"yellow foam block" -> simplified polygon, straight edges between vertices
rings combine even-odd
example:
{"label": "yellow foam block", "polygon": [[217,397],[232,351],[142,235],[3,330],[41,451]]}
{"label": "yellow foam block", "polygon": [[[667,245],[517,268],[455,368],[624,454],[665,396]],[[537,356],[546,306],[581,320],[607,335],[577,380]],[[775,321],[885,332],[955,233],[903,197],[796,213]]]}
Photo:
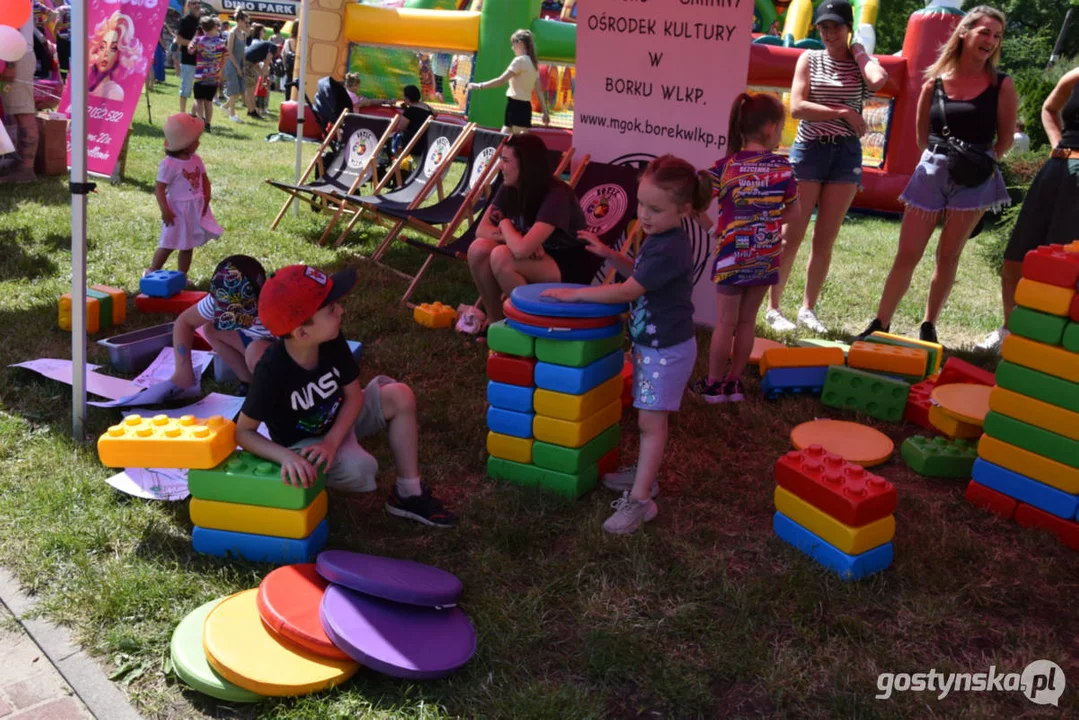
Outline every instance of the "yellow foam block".
{"label": "yellow foam block", "polygon": [[762,377],[770,368],[813,367],[817,367],[833,365],[843,365],[845,361],[843,350],[837,347],[796,347],[792,348],[783,347],[768,349],[762,354],[759,366]]}
{"label": "yellow foam block", "polygon": [[928,414],[929,423],[939,431],[950,438],[967,439],[975,439],[981,436],[983,432],[982,427],[961,421],[938,405],[931,405]]}
{"label": "yellow foam block", "polygon": [[619,422],[622,408],[620,397],[586,419],[579,421],[571,421],[537,415],[533,419],[533,435],[536,440],[564,447],[577,448],[582,446],[607,428]]}
{"label": "yellow foam block", "polygon": [[989,398],[990,410],[1063,436],[1075,440],[1079,441],[1079,414],[1065,409],[997,386],[992,389]]}
{"label": "yellow foam block", "polygon": [[858,341],[852,344],[847,356],[847,363],[850,367],[870,371],[920,377],[926,374],[928,359],[928,352],[922,349]]}
{"label": "yellow foam block", "polygon": [[[66,293],[59,298],[58,305],[58,325],[60,329],[70,332],[72,331],[72,297],[70,293]],[[86,332],[91,334],[100,331],[100,304],[96,298],[86,297]]]}
{"label": "yellow foam block", "polygon": [[1068,316],[1071,302],[1075,293],[1075,289],[1064,288],[1035,281],[1028,278],[1022,278],[1018,283],[1015,294],[1015,304],[1053,315],[1062,316]]}
{"label": "yellow foam block", "polygon": [[983,435],[978,446],[978,454],[982,459],[1043,483],[1070,494],[1079,494],[1079,469],[1071,467],[1028,451],[987,435]]}
{"label": "yellow foam block", "polygon": [[190,516],[193,524],[204,528],[293,539],[308,537],[327,514],[327,492],[321,491],[307,507],[298,510],[249,505],[193,498],[190,504]]}
{"label": "yellow foam block", "polygon": [[537,414],[553,418],[574,421],[579,421],[591,416],[615,400],[621,397],[624,381],[621,375],[617,375],[588,392],[581,395],[572,395],[538,388],[533,395],[533,407]]}
{"label": "yellow foam block", "polygon": [[798,497],[781,486],[777,486],[774,495],[775,505],[777,510],[806,529],[814,533],[843,552],[854,555],[862,553],[892,540],[895,534],[895,519],[893,514],[858,527],[853,527],[845,524]]}
{"label": "yellow foam block", "polygon": [[1079,354],[1071,352],[1063,348],[1034,341],[1012,333],[1005,339],[1001,349],[1001,355],[1004,360],[1073,382],[1079,382]]}
{"label": "yellow foam block", "polygon": [[162,414],[149,418],[133,414],[125,418],[120,424],[112,426],[98,439],[97,447],[101,463],[108,467],[211,469],[223,462],[236,448],[234,422],[217,415],[202,420],[188,414],[176,419]]}
{"label": "yellow foam block", "polygon": [[487,451],[491,456],[524,464],[532,464],[532,450],[534,440],[516,437],[490,431],[487,436]]}
{"label": "yellow foam block", "polygon": [[934,366],[926,369],[929,374],[935,374],[940,371],[944,355],[944,347],[939,343],[934,343],[904,336],[876,330],[873,334],[878,336],[896,341],[901,341],[908,344],[923,347],[928,351],[935,350],[936,352]]}
{"label": "yellow foam block", "polygon": [[98,284],[90,287],[92,289],[110,296],[112,299],[112,325],[121,325],[126,319],[126,304],[127,298],[126,294],[123,290],[103,285]]}

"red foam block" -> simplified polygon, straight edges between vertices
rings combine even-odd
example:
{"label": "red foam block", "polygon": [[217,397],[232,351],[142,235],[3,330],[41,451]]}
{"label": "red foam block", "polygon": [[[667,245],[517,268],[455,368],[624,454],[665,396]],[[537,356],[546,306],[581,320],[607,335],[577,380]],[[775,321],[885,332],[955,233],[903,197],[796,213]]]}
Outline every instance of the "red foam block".
{"label": "red foam block", "polygon": [[622,405],[625,408],[632,406],[634,365],[631,361],[625,361],[621,373],[623,380]]}
{"label": "red foam block", "polygon": [[825,451],[820,445],[812,445],[802,450],[788,452],[777,461],[774,474],[779,485],[843,523],[853,527],[858,527],[887,516],[894,512],[897,504],[897,494],[892,484],[862,467],[848,462],[838,455]]}
{"label": "red foam block", "polygon": [[487,362],[487,374],[489,379],[494,381],[508,384],[528,387],[534,385],[534,371],[536,360],[532,358],[525,358],[507,355],[496,352],[490,352]]}
{"label": "red foam block", "polygon": [[903,416],[906,421],[926,429],[934,429],[929,420],[928,414],[931,403],[931,394],[937,383],[935,379],[926,379],[911,386]]}
{"label": "red foam block", "polygon": [[966,500],[975,506],[993,513],[1005,519],[1012,519],[1015,514],[1018,503],[1015,499],[972,480],[968,484],[965,494]]}
{"label": "red foam block", "polygon": [[618,446],[616,446],[601,457],[597,463],[598,474],[601,478],[605,474],[618,471],[620,460],[620,451]]}
{"label": "red foam block", "polygon": [[985,385],[991,387],[995,385],[995,378],[994,374],[955,357],[951,357],[945,363],[936,384],[938,386],[961,383],[971,383]]}
{"label": "red foam block", "polygon": [[184,290],[168,298],[150,297],[140,293],[136,296],[135,301],[136,308],[141,312],[148,313],[158,313],[178,315],[199,302],[208,294],[204,291],[198,291]]}
{"label": "red foam block", "polygon": [[1056,535],[1058,539],[1070,548],[1079,551],[1079,524],[1074,521],[1066,520],[1024,503],[1019,503],[1015,515],[1015,521],[1023,527],[1044,529]]}
{"label": "red foam block", "polygon": [[1064,251],[1062,245],[1049,245],[1038,247],[1028,252],[1024,258],[1022,265],[1022,274],[1024,278],[1051,285],[1074,289],[1079,285],[1079,253],[1069,253]]}
{"label": "red foam block", "polygon": [[1071,321],[1075,322],[1079,322],[1079,293],[1073,299],[1070,307],[1069,316]]}

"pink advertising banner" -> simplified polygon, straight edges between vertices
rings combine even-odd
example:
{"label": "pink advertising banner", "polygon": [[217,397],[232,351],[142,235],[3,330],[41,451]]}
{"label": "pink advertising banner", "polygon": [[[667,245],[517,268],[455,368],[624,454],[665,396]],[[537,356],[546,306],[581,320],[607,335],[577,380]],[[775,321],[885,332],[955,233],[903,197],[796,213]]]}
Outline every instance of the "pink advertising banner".
{"label": "pink advertising banner", "polygon": [[[753,0],[578,0],[574,141],[578,154],[589,153],[595,160],[643,167],[650,159],[665,153],[675,154],[704,169],[726,154],[726,135],[731,101],[746,88],[753,19]],[[693,221],[687,229],[694,244],[696,321],[714,324],[715,292],[710,283],[711,238]]]}
{"label": "pink advertising banner", "polygon": [[[87,40],[89,59],[87,71],[88,102],[87,109],[88,171],[103,175],[111,175],[118,159],[137,104],[140,98],[146,75],[152,64],[154,51],[168,7],[168,0],[87,0],[89,36]],[[59,108],[60,113],[71,115],[70,81],[65,87]],[[70,136],[68,142],[68,161],[70,166]]]}

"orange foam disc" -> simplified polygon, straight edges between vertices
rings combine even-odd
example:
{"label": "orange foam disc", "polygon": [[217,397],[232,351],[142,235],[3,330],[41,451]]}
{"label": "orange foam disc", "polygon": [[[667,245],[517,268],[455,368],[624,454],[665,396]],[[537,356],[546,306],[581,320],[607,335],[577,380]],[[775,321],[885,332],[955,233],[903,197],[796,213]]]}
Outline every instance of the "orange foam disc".
{"label": "orange foam disc", "polygon": [[992,388],[988,386],[977,384],[948,384],[934,389],[931,394],[931,400],[934,404],[939,405],[944,412],[963,422],[981,427],[989,410],[989,398]]}
{"label": "orange foam disc", "polygon": [[850,462],[867,467],[878,465],[888,461],[894,450],[894,442],[878,430],[858,423],[826,419],[820,419],[802,423],[793,429],[790,436],[793,446],[800,450],[813,445],[819,445],[829,452],[835,453]]}
{"label": "orange foam disc", "polygon": [[315,563],[307,563],[280,567],[269,573],[259,585],[257,600],[259,613],[264,623],[277,634],[319,655],[340,660],[351,660],[349,656],[334,645],[323,629],[320,617],[320,606],[328,582],[317,573]]}

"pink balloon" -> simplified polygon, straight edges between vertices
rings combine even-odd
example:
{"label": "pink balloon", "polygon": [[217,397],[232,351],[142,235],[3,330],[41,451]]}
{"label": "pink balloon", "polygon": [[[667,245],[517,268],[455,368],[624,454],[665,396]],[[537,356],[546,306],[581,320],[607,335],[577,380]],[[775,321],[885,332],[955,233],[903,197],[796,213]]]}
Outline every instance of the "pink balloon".
{"label": "pink balloon", "polygon": [[9,62],[16,62],[23,57],[27,50],[26,42],[22,35],[19,31],[12,27],[0,25],[0,59]]}
{"label": "pink balloon", "polygon": [[27,22],[31,15],[31,0],[3,0],[0,4],[0,25],[4,25],[15,28],[18,28]]}

